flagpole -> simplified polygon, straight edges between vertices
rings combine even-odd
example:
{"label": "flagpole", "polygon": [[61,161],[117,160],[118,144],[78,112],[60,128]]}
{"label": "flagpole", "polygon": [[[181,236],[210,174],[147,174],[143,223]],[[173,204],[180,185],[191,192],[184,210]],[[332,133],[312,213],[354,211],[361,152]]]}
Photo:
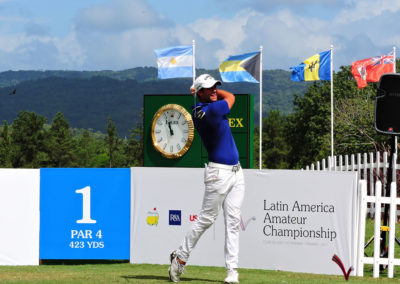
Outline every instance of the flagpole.
{"label": "flagpole", "polygon": [[193,85],[196,77],[196,73],[195,58],[195,40],[192,40],[193,54],[192,60],[193,80]]}
{"label": "flagpole", "polygon": [[[394,61],[393,68],[393,73],[396,73],[396,48],[397,47],[393,46],[393,63]],[[397,136],[395,136],[395,152],[397,156],[398,150],[397,144],[398,146]]]}
{"label": "flagpole", "polygon": [[263,72],[262,67],[262,54],[263,46],[260,46],[260,69],[259,94],[259,104],[260,102],[259,111],[259,168],[261,171],[262,167],[262,70]]}
{"label": "flagpole", "polygon": [[331,45],[331,57],[330,68],[331,86],[331,165],[330,165],[333,170],[334,156],[334,126],[333,103],[333,45]]}
{"label": "flagpole", "polygon": [[[193,86],[195,81],[196,76],[196,72],[195,59],[195,40],[192,40],[193,55],[192,58],[192,67],[193,79],[192,77],[193,81]],[[194,106],[196,106],[196,92],[194,92]]]}

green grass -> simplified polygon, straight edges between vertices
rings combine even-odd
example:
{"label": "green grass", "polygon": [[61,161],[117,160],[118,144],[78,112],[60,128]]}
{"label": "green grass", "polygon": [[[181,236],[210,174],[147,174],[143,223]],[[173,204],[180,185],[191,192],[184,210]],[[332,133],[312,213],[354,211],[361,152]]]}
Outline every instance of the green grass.
{"label": "green grass", "polygon": [[[146,283],[168,283],[168,265],[131,264],[122,262],[111,261],[107,262],[96,262],[92,261],[92,264],[86,264],[82,261],[47,261],[46,264],[38,266],[0,266],[0,283]],[[387,269],[381,273],[380,278],[372,278],[373,272],[372,265],[364,265],[364,278],[351,276],[347,282],[342,275],[337,276],[262,270],[250,269],[239,269],[241,283],[279,283],[283,284],[288,283],[380,283],[400,283],[400,267],[395,267],[394,279],[387,279]],[[193,266],[189,265],[185,271],[181,278],[181,283],[195,284],[200,283],[222,283],[226,275],[225,269],[221,267],[215,267]],[[373,220],[367,220],[366,229],[366,241],[373,235]],[[373,243],[366,250],[367,255],[371,257],[373,250]],[[400,256],[400,247],[396,244],[395,254],[398,259]],[[400,236],[399,231],[399,225],[396,225],[396,236]]]}
{"label": "green grass", "polygon": [[[22,266],[6,266],[0,267],[0,283],[168,283],[168,265],[146,265],[122,263],[113,264],[60,265]],[[249,269],[239,269],[241,283],[349,283],[379,283],[383,282],[388,283],[399,283],[400,273],[396,271],[394,279],[389,279],[384,276],[378,279],[372,278],[372,270],[366,271],[366,276],[362,278],[358,277],[350,277],[349,281],[345,281],[344,276],[336,276],[286,272]],[[188,266],[181,279],[181,283],[195,284],[198,283],[222,283],[226,275],[224,268],[192,266]]]}
{"label": "green grass", "polygon": [[[373,237],[374,233],[374,223],[373,219],[371,219],[367,218],[366,224],[365,243],[367,243],[370,238]],[[373,255],[374,244],[373,240],[370,245],[365,249],[365,253],[370,257],[374,256]],[[400,249],[399,245],[395,243],[395,258],[400,258]],[[400,224],[396,224],[396,229],[395,236],[400,239]],[[386,245],[388,245],[388,233],[387,231],[386,236],[387,240]]]}

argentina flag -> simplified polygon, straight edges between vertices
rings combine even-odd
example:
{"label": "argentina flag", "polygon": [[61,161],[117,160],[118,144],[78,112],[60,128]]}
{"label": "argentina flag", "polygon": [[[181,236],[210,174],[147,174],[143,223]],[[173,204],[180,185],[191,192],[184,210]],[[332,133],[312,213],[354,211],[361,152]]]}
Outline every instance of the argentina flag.
{"label": "argentina flag", "polygon": [[311,57],[305,60],[300,64],[296,66],[290,67],[292,71],[291,77],[292,81],[305,81],[324,80],[331,81],[331,51],[326,51],[314,55]]}
{"label": "argentina flag", "polygon": [[193,46],[177,46],[175,47],[170,47],[159,49],[154,50],[157,57],[158,73],[158,78],[163,79],[185,77],[193,77]]}

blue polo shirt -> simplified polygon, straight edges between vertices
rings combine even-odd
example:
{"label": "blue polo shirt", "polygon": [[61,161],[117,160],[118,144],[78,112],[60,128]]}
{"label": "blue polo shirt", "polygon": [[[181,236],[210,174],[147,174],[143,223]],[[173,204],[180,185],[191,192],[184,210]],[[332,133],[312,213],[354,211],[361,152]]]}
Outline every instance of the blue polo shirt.
{"label": "blue polo shirt", "polygon": [[195,127],[201,137],[203,143],[207,150],[209,161],[229,165],[236,165],[239,160],[239,154],[229,126],[229,122],[226,115],[230,113],[228,103],[224,100],[217,100],[219,101],[208,103],[197,103],[196,105],[197,109],[201,108],[201,110],[205,112],[205,116],[201,119],[196,118],[193,110],[192,115]]}

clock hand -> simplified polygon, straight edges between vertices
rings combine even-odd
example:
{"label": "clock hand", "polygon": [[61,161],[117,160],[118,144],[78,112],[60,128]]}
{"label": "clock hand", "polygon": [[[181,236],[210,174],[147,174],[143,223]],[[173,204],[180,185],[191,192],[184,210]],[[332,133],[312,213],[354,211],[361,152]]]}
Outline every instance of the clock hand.
{"label": "clock hand", "polygon": [[168,125],[168,130],[169,128],[170,135],[172,135],[171,132],[170,122],[166,121],[166,125]]}
{"label": "clock hand", "polygon": [[166,119],[165,124],[163,124],[166,134],[167,134],[165,138],[166,138],[167,142],[168,143],[169,143],[169,139],[170,135],[168,135],[168,131],[167,127],[168,123]]}
{"label": "clock hand", "polygon": [[169,120],[168,125],[170,131],[170,135],[174,135],[174,133],[171,127],[171,120],[170,122]]}

